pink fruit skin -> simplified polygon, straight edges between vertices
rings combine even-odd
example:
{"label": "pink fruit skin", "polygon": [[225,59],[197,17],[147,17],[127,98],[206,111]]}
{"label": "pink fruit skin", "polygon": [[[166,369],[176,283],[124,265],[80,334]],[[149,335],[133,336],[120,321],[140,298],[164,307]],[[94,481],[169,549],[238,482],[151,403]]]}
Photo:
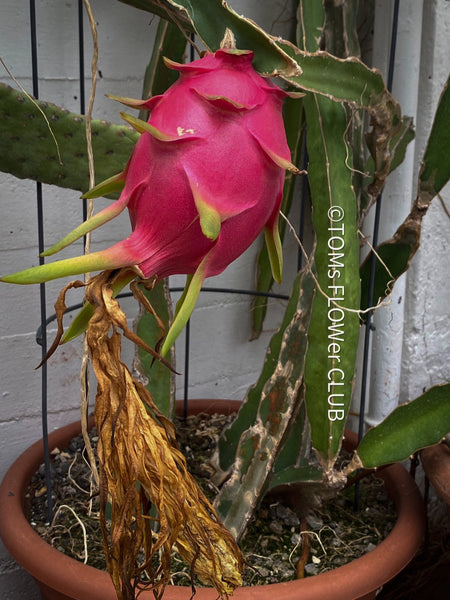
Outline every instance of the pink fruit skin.
{"label": "pink fruit skin", "polygon": [[[130,237],[109,249],[120,266],[137,264],[144,275],[163,277],[173,274],[193,274],[209,252],[204,278],[218,274],[247,249],[265,226],[270,230],[276,227],[286,169],[274,160],[270,153],[289,163],[290,157],[282,117],[284,92],[257,74],[253,68],[251,52],[237,54],[223,49],[187,65],[169,64],[181,72],[179,80],[162,95],[151,98],[145,105],[151,111],[149,123],[164,135],[164,141],[147,132],[142,133],[129,162],[121,202],[127,202],[133,231]],[[221,224],[217,239],[212,239],[203,233],[195,195],[217,214]]]}

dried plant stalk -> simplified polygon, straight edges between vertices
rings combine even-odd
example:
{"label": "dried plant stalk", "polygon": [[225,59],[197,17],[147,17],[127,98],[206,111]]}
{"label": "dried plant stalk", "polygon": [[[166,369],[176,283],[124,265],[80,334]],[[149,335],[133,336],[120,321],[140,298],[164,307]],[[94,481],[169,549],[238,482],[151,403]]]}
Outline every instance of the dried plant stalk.
{"label": "dried plant stalk", "polygon": [[[222,598],[227,598],[242,581],[243,557],[234,539],[219,520],[216,513],[188,471],[184,457],[177,448],[174,425],[158,411],[149,392],[132,375],[121,359],[121,330],[125,336],[139,343],[139,339],[128,329],[125,315],[112,295],[112,272],[104,272],[91,280],[86,287],[86,298],[94,307],[94,314],[90,321],[87,333],[87,341],[98,384],[95,408],[95,416],[99,439],[97,447],[99,462],[102,523],[107,564],[120,600],[133,600],[141,577],[145,571],[156,598],[160,599],[170,578],[170,558],[174,547],[203,583],[214,586]],[[151,506],[156,509],[158,533],[152,532]],[[108,501],[111,506],[111,525],[107,525],[105,514]]]}

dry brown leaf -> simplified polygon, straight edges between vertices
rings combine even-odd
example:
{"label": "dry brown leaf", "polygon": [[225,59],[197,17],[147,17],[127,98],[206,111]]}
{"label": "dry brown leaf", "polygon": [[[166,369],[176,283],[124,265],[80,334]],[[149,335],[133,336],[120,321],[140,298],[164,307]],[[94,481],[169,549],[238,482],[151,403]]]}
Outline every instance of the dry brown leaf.
{"label": "dry brown leaf", "polygon": [[[86,287],[86,298],[94,307],[94,313],[89,323],[87,340],[98,384],[95,411],[95,416],[99,437],[97,449],[100,466],[100,491],[104,545],[108,567],[120,600],[134,600],[140,578],[145,571],[156,598],[160,599],[170,578],[170,558],[174,548],[191,566],[191,570],[203,583],[214,586],[222,598],[227,598],[242,581],[243,558],[234,538],[218,519],[217,514],[187,469],[185,459],[177,447],[173,424],[159,412],[146,388],[133,378],[128,368],[121,360],[121,333],[136,343],[135,334],[128,329],[125,315],[113,295],[111,284],[114,273],[104,272],[91,280]],[[152,505],[156,510],[158,527],[155,535],[151,513]],[[111,524],[107,524],[105,515],[108,502],[111,507]]]}

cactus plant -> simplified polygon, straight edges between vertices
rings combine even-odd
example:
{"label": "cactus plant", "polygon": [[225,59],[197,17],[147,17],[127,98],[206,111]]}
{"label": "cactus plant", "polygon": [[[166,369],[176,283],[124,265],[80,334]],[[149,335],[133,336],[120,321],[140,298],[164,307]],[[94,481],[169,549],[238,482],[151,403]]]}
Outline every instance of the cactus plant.
{"label": "cactus plant", "polygon": [[[250,68],[250,56],[259,75],[277,77],[305,96],[285,118],[292,157],[297,161],[301,128],[307,126],[308,172],[315,237],[315,250],[297,277],[281,328],[271,340],[260,378],[249,391],[236,419],[219,442],[218,469],[226,483],[221,487],[214,506],[206,511],[215,524],[219,517],[236,537],[240,536],[264,492],[278,485],[295,482],[319,490],[339,490],[351,471],[401,460],[421,447],[435,443],[450,427],[450,385],[437,386],[409,405],[398,409],[364,437],[354,460],[345,473],[335,466],[352,395],[359,323],[368,307],[368,260],[360,266],[358,230],[365,215],[382,190],[390,171],[400,163],[412,134],[411,120],[403,116],[380,74],[355,57],[355,1],[340,4],[300,1],[297,43],[274,38],[219,0],[124,0],[128,3],[162,16],[199,35],[208,52],[195,66],[176,66],[182,73],[178,90],[193,73],[199,78],[215,62],[239,62],[243,73]],[[197,212],[188,213],[199,222],[187,253],[176,243],[175,264],[161,259],[155,272],[154,257],[147,254],[149,245],[162,233],[157,231],[149,241],[133,233],[136,244],[124,259],[105,262],[105,254],[84,258],[82,267],[111,267],[101,278],[105,287],[89,286],[92,314],[82,313],[73,335],[87,328],[90,346],[97,365],[104,359],[103,336],[94,336],[101,318],[116,331],[109,344],[115,367],[108,377],[108,365],[99,368],[99,410],[106,423],[111,416],[104,398],[105,388],[115,401],[123,394],[127,398],[125,422],[120,421],[120,434],[126,438],[127,427],[137,436],[130,408],[137,400],[143,423],[152,419],[184,476],[184,465],[173,445],[173,429],[140,384],[133,382],[121,362],[117,328],[146,350],[149,346],[130,332],[113,296],[137,273],[130,270],[117,274],[114,269],[138,264],[143,275],[163,275],[180,271],[192,275],[164,350],[170,346],[189,315],[205,276],[217,273],[238,253],[231,242],[219,256],[210,254],[227,223],[249,206],[243,202],[227,212],[226,201],[213,202],[201,194],[211,173],[193,174],[187,162],[187,177],[181,189]],[[374,298],[381,299],[411,261],[420,241],[420,223],[431,201],[450,179],[450,159],[440,148],[450,143],[450,94],[446,86],[441,98],[420,173],[417,199],[409,216],[399,227],[395,236],[378,247]],[[287,167],[294,173],[285,140],[259,122],[249,128],[257,153],[255,173],[271,171],[264,184],[271,190],[268,198],[257,192],[256,228],[268,227],[269,254],[275,276],[280,276],[280,244],[275,230],[283,178],[280,172]],[[237,584],[242,561],[229,535],[222,531],[208,525],[190,547],[179,520],[174,519],[174,536],[194,566],[198,556],[203,579],[212,582],[224,598]],[[225,121],[246,116],[262,104],[220,94],[215,88],[209,93],[200,86],[189,90],[202,107],[200,126],[219,111]],[[149,154],[155,144],[162,155],[175,139],[173,116],[179,113],[174,109],[165,119],[166,128],[159,122],[148,124],[126,117],[143,134],[137,148]],[[17,159],[11,164],[2,158],[1,168],[19,176],[78,187],[84,180],[60,177],[51,160],[40,167]],[[126,183],[124,198],[76,231],[76,236],[107,219],[130,200],[133,225],[137,226],[140,197],[131,200],[136,186]],[[164,476],[155,484],[147,461],[140,462],[135,451],[132,469],[144,471],[142,479],[125,479],[134,494],[140,481],[138,504],[150,487],[153,495],[164,488]],[[28,283],[74,271],[45,266],[2,279],[11,282]],[[126,490],[118,486],[123,504],[115,497],[114,513],[124,515],[116,536],[122,545],[133,516]],[[129,580],[133,570],[127,562],[127,582],[112,568],[117,588],[124,599],[130,597]],[[162,513],[164,556],[166,561],[171,515],[166,516],[158,496]],[[115,192],[129,173],[125,170],[122,177],[110,179],[97,193]],[[362,114],[369,114],[371,129],[366,135],[369,160],[364,161]],[[134,163],[129,181],[146,183],[147,169]],[[133,107],[153,110],[157,119],[162,99],[132,103]],[[9,133],[25,118],[4,108]],[[260,260],[260,287],[270,287],[266,256]],[[240,220],[244,234],[240,250],[255,238]],[[105,148],[117,129],[103,125]],[[187,133],[186,146],[194,145],[196,132],[185,129],[178,136]],[[270,85],[260,83],[265,95],[282,95]],[[236,181],[242,186],[245,173],[232,164]],[[285,185],[285,206],[290,205],[292,180]],[[52,108],[59,124],[74,120]],[[54,143],[46,131],[45,146],[54,158]],[[317,455],[317,466],[308,462],[311,446]],[[120,473],[122,456],[114,455],[113,463]],[[166,571],[154,585],[164,586],[168,579]],[[209,547],[205,536],[214,529],[214,543]],[[14,93],[7,91],[6,105],[14,104]],[[119,553],[110,555],[111,565],[124,557]],[[152,451],[155,440],[144,437]],[[60,142],[61,157],[66,157],[65,146]],[[270,112],[279,127],[281,121]]]}

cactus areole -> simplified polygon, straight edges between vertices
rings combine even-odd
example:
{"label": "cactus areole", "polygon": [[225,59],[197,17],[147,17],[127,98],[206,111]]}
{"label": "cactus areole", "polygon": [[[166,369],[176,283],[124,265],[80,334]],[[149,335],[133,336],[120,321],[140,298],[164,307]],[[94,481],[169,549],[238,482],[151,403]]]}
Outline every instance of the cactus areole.
{"label": "cactus areole", "polygon": [[282,104],[286,93],[256,72],[252,65],[253,52],[244,50],[221,49],[189,64],[180,64],[167,60],[167,66],[180,72],[180,78],[163,94],[144,101],[116,98],[129,106],[146,109],[151,113],[148,123],[122,113],[122,117],[141,133],[125,171],[91,190],[86,196],[94,197],[122,187],[121,198],[83,224],[44,254],[53,254],[87,232],[108,221],[127,207],[133,231],[129,237],[105,250],[40,266],[3,278],[12,283],[34,283],[95,270],[133,267],[139,276],[160,278],[175,274],[191,275],[176,329],[180,330],[192,311],[204,278],[220,273],[249,247],[264,229],[275,280],[280,281],[282,268],[281,246],[278,231],[278,218],[286,169],[298,172],[291,163],[282,116]]}

